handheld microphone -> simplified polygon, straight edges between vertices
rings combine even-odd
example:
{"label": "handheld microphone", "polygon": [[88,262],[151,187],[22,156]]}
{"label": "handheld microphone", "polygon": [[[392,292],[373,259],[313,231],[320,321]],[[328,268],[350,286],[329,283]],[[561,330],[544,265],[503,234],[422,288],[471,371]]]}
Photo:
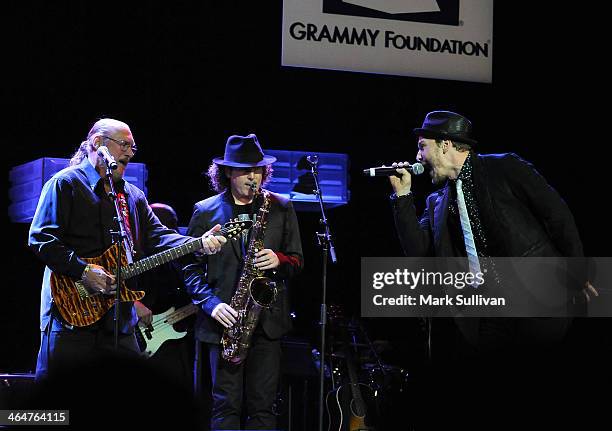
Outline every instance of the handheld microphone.
{"label": "handheld microphone", "polygon": [[407,163],[398,163],[396,167],[391,167],[383,166],[365,169],[363,171],[364,175],[369,177],[382,176],[399,176],[396,170],[402,168],[407,170],[414,175],[419,175],[424,172],[424,168],[422,164],[417,162],[411,165]]}
{"label": "handheld microphone", "polygon": [[107,147],[102,145],[97,150],[97,154],[104,160],[106,164],[111,170],[115,170],[118,166],[114,158],[110,153]]}

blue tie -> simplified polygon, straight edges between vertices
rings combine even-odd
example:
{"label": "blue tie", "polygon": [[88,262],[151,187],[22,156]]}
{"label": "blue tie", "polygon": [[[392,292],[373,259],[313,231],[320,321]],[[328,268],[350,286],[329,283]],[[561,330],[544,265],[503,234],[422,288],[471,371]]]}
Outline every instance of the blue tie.
{"label": "blue tie", "polygon": [[469,271],[473,274],[481,272],[478,256],[469,218],[464,196],[461,185],[462,185],[462,180],[458,179],[456,182],[457,200],[457,204],[460,217],[460,221],[463,233],[469,267]]}

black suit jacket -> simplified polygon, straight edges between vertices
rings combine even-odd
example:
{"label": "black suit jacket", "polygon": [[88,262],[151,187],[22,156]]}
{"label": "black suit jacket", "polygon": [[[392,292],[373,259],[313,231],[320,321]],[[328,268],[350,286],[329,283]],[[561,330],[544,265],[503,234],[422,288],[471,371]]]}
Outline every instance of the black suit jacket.
{"label": "black suit jacket", "polygon": [[[260,316],[260,323],[267,336],[274,339],[279,338],[290,330],[291,326],[289,318],[289,300],[285,282],[302,270],[303,258],[299,228],[295,211],[289,200],[277,194],[270,192],[271,204],[264,237],[264,246],[276,252],[280,260],[280,266],[273,271],[269,271],[268,275],[275,279],[280,290],[277,300],[269,309],[264,309]],[[230,240],[218,254],[200,257],[198,264],[185,267],[186,286],[194,303],[200,304],[203,311],[198,317],[196,325],[196,335],[199,340],[211,343],[218,343],[224,327],[210,316],[214,308],[221,302],[230,303],[242,271],[243,259],[241,247],[237,241]],[[227,191],[195,204],[193,215],[189,224],[188,235],[199,237],[217,224],[224,224],[232,218],[232,195]],[[199,282],[199,276],[204,271],[206,283]]]}
{"label": "black suit jacket", "polygon": [[[512,153],[501,154],[479,155],[473,159],[474,192],[481,219],[487,233],[491,256],[506,257],[519,257],[532,256],[551,257],[556,256],[583,257],[583,248],[573,216],[562,198],[529,163]],[[393,201],[395,223],[401,244],[407,256],[427,256],[448,257],[454,255],[447,221],[448,215],[449,183],[444,187],[428,196],[425,210],[421,218],[417,219],[412,194],[407,197],[401,197]]]}
{"label": "black suit jacket", "polygon": [[[553,257],[557,256],[583,257],[583,248],[573,216],[563,199],[529,163],[512,153],[501,154],[477,155],[473,160],[474,193],[482,224],[486,231],[490,255],[498,257]],[[456,256],[457,247],[453,247],[448,225],[449,185],[444,187],[428,196],[424,212],[420,219],[417,218],[412,194],[393,200],[395,222],[400,241],[406,256],[415,257],[424,256],[447,257]],[[458,318],[455,322],[467,340],[475,346],[478,342],[478,319],[466,319]],[[586,265],[579,259],[574,259],[571,271],[576,282],[567,286],[573,290],[579,290],[587,277]],[[513,285],[506,293],[524,301],[530,301],[530,286]],[[568,327],[565,319],[558,319],[556,324],[564,330]],[[545,321],[530,319],[533,331],[540,324]],[[574,307],[573,313],[585,312],[582,308],[577,308],[568,301],[568,307]],[[576,293],[559,291],[558,294],[571,297]],[[504,274],[506,281],[511,283],[513,274]]]}

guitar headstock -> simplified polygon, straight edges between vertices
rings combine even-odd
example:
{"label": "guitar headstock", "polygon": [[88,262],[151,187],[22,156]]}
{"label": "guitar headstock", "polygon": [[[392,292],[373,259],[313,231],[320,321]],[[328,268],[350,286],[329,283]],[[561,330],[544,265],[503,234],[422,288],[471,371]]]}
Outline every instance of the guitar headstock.
{"label": "guitar headstock", "polygon": [[240,233],[244,231],[248,231],[253,225],[253,221],[249,220],[245,220],[241,221],[237,219],[233,219],[224,224],[222,229],[217,233],[229,239],[236,239]]}

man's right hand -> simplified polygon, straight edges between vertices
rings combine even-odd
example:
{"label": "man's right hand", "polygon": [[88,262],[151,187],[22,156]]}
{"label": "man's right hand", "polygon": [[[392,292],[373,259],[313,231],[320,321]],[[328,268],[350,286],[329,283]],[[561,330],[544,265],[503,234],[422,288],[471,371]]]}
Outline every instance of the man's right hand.
{"label": "man's right hand", "polygon": [[115,276],[109,273],[101,266],[93,264],[89,264],[89,268],[86,272],[83,279],[83,284],[90,294],[114,294],[116,287],[115,280]]}
{"label": "man's right hand", "polygon": [[211,316],[220,323],[227,329],[235,324],[238,317],[238,313],[229,305],[225,303],[220,303],[212,310]]}
{"label": "man's right hand", "polygon": [[[391,185],[394,191],[397,196],[407,195],[411,190],[411,174],[405,168],[399,168],[395,171],[402,177],[392,176],[389,177]],[[392,164],[393,167],[398,166],[397,162]]]}

